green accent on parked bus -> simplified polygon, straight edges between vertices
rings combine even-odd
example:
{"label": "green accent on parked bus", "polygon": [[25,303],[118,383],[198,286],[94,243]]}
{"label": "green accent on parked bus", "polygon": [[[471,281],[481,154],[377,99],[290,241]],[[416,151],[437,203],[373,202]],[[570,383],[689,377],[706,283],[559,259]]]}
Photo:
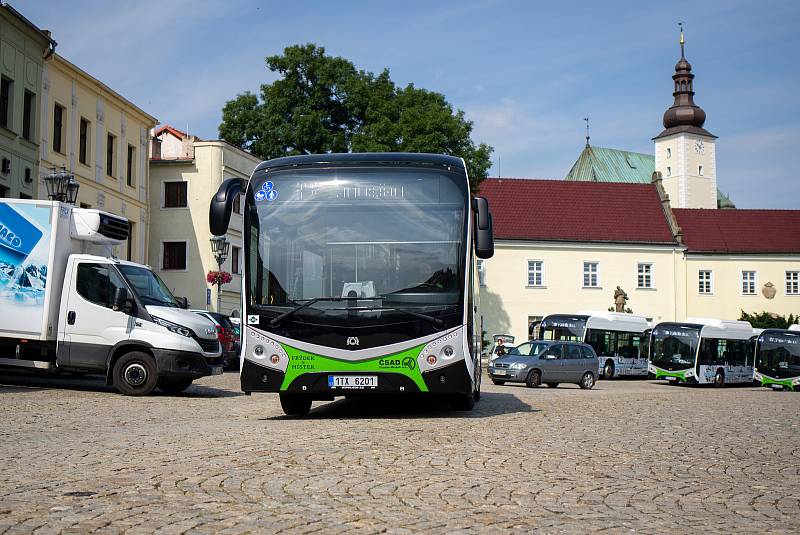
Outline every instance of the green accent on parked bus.
{"label": "green accent on parked bus", "polygon": [[687,382],[686,373],[692,370],[688,369],[675,372],[668,371],[654,366],[656,371],[655,374],[655,379],[658,379],[668,377],[674,377],[682,381]]}
{"label": "green accent on parked bus", "polygon": [[417,360],[425,344],[419,345],[400,352],[389,354],[360,361],[348,361],[324,356],[301,350],[285,344],[281,344],[289,358],[284,380],[280,388],[281,391],[285,391],[297,377],[307,373],[335,372],[368,372],[393,373],[406,376],[414,382],[422,392],[428,392],[427,387],[422,377]]}
{"label": "green accent on parked bus", "polygon": [[794,391],[793,378],[781,379],[776,379],[765,376],[762,373],[761,380],[761,386],[766,386],[775,385],[782,386],[791,390]]}

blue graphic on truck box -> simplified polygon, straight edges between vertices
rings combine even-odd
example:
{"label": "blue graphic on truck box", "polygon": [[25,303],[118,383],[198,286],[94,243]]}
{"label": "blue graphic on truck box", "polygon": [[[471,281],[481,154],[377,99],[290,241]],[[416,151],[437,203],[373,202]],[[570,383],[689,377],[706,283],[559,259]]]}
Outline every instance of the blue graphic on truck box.
{"label": "blue graphic on truck box", "polygon": [[2,318],[2,330],[7,331],[38,332],[41,328],[45,292],[47,280],[47,268],[50,240],[50,223],[51,207],[32,204],[14,204],[0,201],[0,314]]}

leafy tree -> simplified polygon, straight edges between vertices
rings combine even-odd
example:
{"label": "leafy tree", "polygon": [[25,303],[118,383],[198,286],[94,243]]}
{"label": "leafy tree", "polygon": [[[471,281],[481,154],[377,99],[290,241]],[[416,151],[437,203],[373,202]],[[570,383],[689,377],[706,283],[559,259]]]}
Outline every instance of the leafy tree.
{"label": "leafy tree", "polygon": [[485,178],[491,165],[490,158],[493,148],[483,143],[476,145],[471,138],[473,122],[467,120],[461,110],[454,110],[442,94],[418,88],[411,84],[403,88],[397,88],[386,69],[377,75],[356,69],[352,62],[343,58],[326,56],[324,47],[308,44],[286,47],[283,55],[266,57],[267,67],[280,76],[275,82],[262,85],[260,97],[246,91],[225,104],[219,131],[221,137],[264,159],[307,153],[400,151],[405,152],[429,152],[464,157],[473,189]]}
{"label": "leafy tree", "polygon": [[760,313],[755,313],[751,314],[747,313],[742,310],[739,320],[747,321],[755,328],[774,328],[785,329],[793,324],[800,323],[800,315],[796,316],[790,313],[787,318],[777,314],[764,311]]}

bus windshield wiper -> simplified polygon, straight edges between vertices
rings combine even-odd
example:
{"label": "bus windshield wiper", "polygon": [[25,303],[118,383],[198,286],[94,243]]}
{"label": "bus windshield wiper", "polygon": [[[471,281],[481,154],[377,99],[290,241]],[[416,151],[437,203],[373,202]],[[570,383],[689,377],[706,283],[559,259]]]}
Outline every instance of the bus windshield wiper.
{"label": "bus windshield wiper", "polygon": [[298,305],[293,309],[281,314],[270,321],[271,326],[276,326],[285,319],[293,315],[303,309],[307,308],[316,303],[322,301],[331,301],[335,302],[344,301],[372,300],[381,299],[381,297],[378,296],[374,297],[365,298],[357,297],[321,297],[309,299],[305,302]]}
{"label": "bus windshield wiper", "polygon": [[414,311],[406,308],[394,307],[375,307],[371,308],[363,308],[360,310],[369,311],[394,310],[413,316],[423,319],[432,323],[438,328],[442,328],[444,324],[441,319],[425,314]]}

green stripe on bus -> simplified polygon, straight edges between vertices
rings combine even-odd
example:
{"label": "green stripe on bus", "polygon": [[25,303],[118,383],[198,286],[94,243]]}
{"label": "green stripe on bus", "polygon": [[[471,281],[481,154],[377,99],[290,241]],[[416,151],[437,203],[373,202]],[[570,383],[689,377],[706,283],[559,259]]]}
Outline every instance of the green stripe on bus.
{"label": "green stripe on bus", "polygon": [[666,377],[673,377],[677,378],[682,381],[686,382],[686,373],[690,371],[690,369],[683,370],[674,372],[667,371],[654,366],[655,370],[655,379],[658,379]]}
{"label": "green stripe on bus", "polygon": [[406,376],[414,382],[423,393],[429,391],[422,377],[417,360],[425,344],[419,345],[399,352],[359,361],[350,361],[328,357],[295,348],[285,344],[281,344],[289,359],[283,383],[279,389],[284,392],[298,376],[308,373],[370,372],[393,373]]}
{"label": "green stripe on bus", "polygon": [[785,387],[793,391],[794,389],[793,378],[781,379],[776,379],[766,376],[762,374],[761,379],[761,386],[777,385]]}

